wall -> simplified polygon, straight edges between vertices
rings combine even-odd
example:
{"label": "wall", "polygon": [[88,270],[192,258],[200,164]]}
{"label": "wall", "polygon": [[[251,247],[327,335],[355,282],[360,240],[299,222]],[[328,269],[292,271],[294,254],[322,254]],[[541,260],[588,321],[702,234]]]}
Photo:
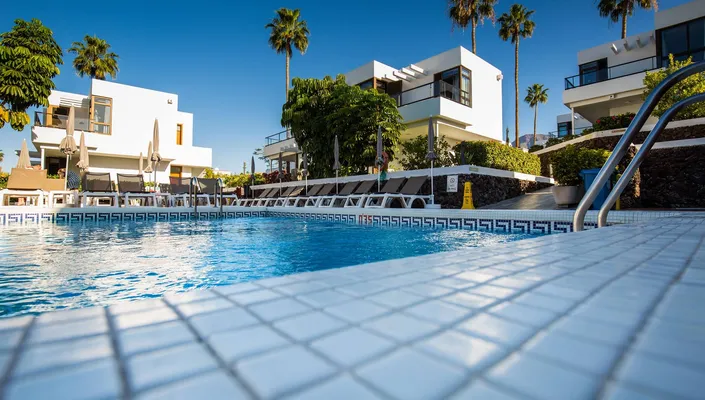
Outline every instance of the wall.
{"label": "wall", "polygon": [[[656,56],[656,49],[655,42],[650,38],[655,32],[649,31],[638,34],[629,36],[625,40],[620,39],[615,41],[602,44],[579,52],[577,56],[577,63],[574,75],[579,73],[578,66],[596,60],[607,58],[608,67],[626,63],[645,58]],[[636,42],[637,38],[639,38],[644,47],[639,48]],[[613,43],[619,51],[616,55],[611,48]],[[631,50],[624,49],[624,42],[628,43]],[[620,34],[615,31],[615,35]]]}
{"label": "wall", "polygon": [[666,27],[678,24],[682,22],[687,21],[705,16],[705,0],[696,0],[679,6],[657,12],[655,16],[655,29],[659,30]]}

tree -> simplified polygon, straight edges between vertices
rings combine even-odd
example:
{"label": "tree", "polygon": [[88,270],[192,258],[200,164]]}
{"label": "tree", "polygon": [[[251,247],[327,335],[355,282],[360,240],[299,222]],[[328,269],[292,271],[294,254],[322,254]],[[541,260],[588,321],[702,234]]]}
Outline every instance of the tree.
{"label": "tree", "polygon": [[262,160],[266,160],[266,158],[263,153],[263,148],[256,148],[253,152],[253,154],[257,159]]}
{"label": "tree", "polygon": [[[701,72],[693,75],[677,83],[666,92],[653,110],[652,114],[658,117],[662,116],[666,111],[678,102],[696,94],[705,93],[705,72]],[[654,90],[656,86],[668,76],[682,68],[693,63],[692,57],[684,61],[676,61],[671,53],[669,56],[669,64],[663,69],[657,70],[653,72],[647,72],[643,82],[646,89],[643,95],[644,99]],[[705,103],[700,102],[684,108],[673,118],[679,120],[705,117]]]}
{"label": "tree", "polygon": [[515,131],[516,141],[515,146],[519,148],[519,80],[518,76],[519,66],[519,45],[520,39],[531,37],[535,27],[535,23],[530,19],[535,11],[529,11],[523,5],[517,4],[513,4],[510,9],[509,13],[503,13],[498,20],[500,24],[499,35],[502,40],[506,41],[511,40],[511,43],[515,45]]}
{"label": "tree", "polygon": [[73,62],[73,66],[79,76],[83,77],[87,75],[92,78],[101,80],[105,80],[107,74],[113,79],[115,79],[119,70],[117,61],[118,55],[109,51],[111,46],[106,41],[95,36],[86,35],[83,42],[74,42],[68,52],[76,55]]}
{"label": "tree", "polygon": [[618,23],[621,17],[622,27],[622,33],[621,38],[625,39],[627,35],[627,18],[633,15],[635,9],[640,8],[648,10],[653,8],[656,12],[658,8],[658,0],[599,0],[597,7],[601,17],[607,17],[611,23]]}
{"label": "tree", "polygon": [[[401,142],[402,157],[400,163],[405,170],[410,170],[430,168],[431,162],[426,158],[428,147],[428,139],[426,135],[420,135],[408,141]],[[440,136],[434,143],[434,148],[437,158],[434,162],[434,167],[447,167],[453,165],[453,159],[450,145],[446,141],[444,136]]]}
{"label": "tree", "polygon": [[283,108],[281,125],[291,127],[292,134],[300,148],[309,158],[308,168],[311,176],[320,178],[333,176],[333,145],[336,134],[339,140],[341,168],[339,172],[341,176],[367,173],[367,167],[374,165],[376,154],[376,139],[378,126],[382,126],[384,147],[391,161],[394,157],[394,151],[403,128],[402,119],[396,106],[396,101],[384,93],[379,93],[375,90],[364,90],[356,86],[347,85],[343,75],[339,75],[335,80],[328,76],[322,79],[308,79],[294,78],[292,88],[289,93],[289,99]]}
{"label": "tree", "polygon": [[544,88],[543,84],[534,84],[527,88],[527,94],[524,100],[527,103],[534,109],[534,121],[533,140],[532,145],[536,145],[537,135],[537,116],[538,104],[541,103],[545,104],[548,100],[548,88]]}
{"label": "tree", "polygon": [[454,27],[458,27],[464,30],[470,25],[471,29],[472,52],[477,55],[476,46],[476,29],[479,24],[483,24],[485,19],[490,19],[494,24],[495,16],[494,6],[498,0],[449,0],[448,14]]}
{"label": "tree", "polygon": [[299,20],[300,14],[300,9],[291,10],[286,8],[281,8],[276,11],[277,16],[269,23],[264,27],[271,30],[268,42],[271,48],[275,50],[278,54],[285,54],[286,60],[286,99],[288,102],[288,96],[290,80],[290,60],[293,54],[293,48],[299,50],[302,55],[305,54],[309,44],[308,37],[310,33],[305,20]]}
{"label": "tree", "polygon": [[3,154],[2,150],[0,150],[0,163],[4,161],[4,152]]}
{"label": "tree", "polygon": [[63,64],[61,48],[53,38],[53,32],[37,19],[33,19],[29,22],[21,19],[17,19],[11,31],[0,35],[0,129],[8,122],[14,130],[20,131],[31,121],[26,111],[30,107],[49,106],[48,99],[51,92],[55,87],[53,79],[59,72],[58,65]]}

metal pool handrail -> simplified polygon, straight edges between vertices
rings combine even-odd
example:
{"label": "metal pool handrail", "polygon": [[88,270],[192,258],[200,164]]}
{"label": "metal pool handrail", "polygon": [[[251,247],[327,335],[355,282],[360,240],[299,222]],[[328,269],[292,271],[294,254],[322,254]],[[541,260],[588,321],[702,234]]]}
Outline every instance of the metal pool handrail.
{"label": "metal pool handrail", "polygon": [[198,216],[197,209],[198,201],[196,189],[198,188],[198,181],[197,177],[193,176],[190,180],[189,187],[189,192],[190,196],[192,196],[190,200],[193,202],[194,208],[194,217]]}
{"label": "metal pool handrail", "polygon": [[699,102],[705,102],[705,93],[692,96],[677,103],[665,112],[659,119],[657,123],[645,140],[633,159],[627,167],[617,183],[610,193],[605,202],[599,211],[597,225],[601,227],[605,226],[607,221],[607,216],[611,208],[629,183],[646,156],[653,146],[659,136],[673,117],[683,108]]}
{"label": "metal pool handrail", "polygon": [[597,196],[599,192],[624,156],[633,139],[643,126],[663,95],[675,84],[692,75],[698,73],[705,71],[705,61],[701,61],[687,66],[666,77],[652,92],[647,98],[632,121],[624,134],[616,145],[612,153],[598,174],[590,188],[589,188],[577,207],[573,217],[573,231],[579,231],[583,230],[585,215]]}
{"label": "metal pool handrail", "polygon": [[219,216],[223,216],[223,186],[224,186],[222,178],[217,178],[216,183],[216,196],[218,196],[217,200],[219,204]]}

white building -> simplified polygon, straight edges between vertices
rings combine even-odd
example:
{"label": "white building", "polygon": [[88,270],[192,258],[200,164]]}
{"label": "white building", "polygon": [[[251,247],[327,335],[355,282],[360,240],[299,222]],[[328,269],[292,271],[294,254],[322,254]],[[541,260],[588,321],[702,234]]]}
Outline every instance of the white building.
{"label": "white building", "polygon": [[[162,160],[157,167],[157,182],[167,183],[170,176],[181,177],[197,176],[206,168],[210,168],[212,164],[212,149],[193,146],[193,114],[178,111],[178,95],[93,79],[91,83],[90,93],[86,95],[53,91],[49,98],[50,105],[42,112],[37,112],[32,130],[32,139],[42,166],[51,174],[66,166],[66,157],[57,149],[65,133],[65,124],[70,106],[75,108],[75,140],[79,143],[81,132],[85,132],[85,138],[90,158],[90,172],[112,172],[115,179],[115,173],[138,174],[140,152],[144,155],[146,164],[148,156],[148,143],[152,140],[154,121],[159,120],[159,150]],[[74,158],[69,165],[69,169],[76,170]]]}
{"label": "white building", "polygon": [[570,112],[566,114],[558,115],[556,119],[556,131],[550,132],[548,136],[553,137],[564,137],[570,134],[574,134],[579,135],[584,130],[592,126],[592,123],[577,113],[571,114]]}
{"label": "white building", "polygon": [[563,93],[563,103],[574,112],[579,114],[592,123],[601,117],[617,115],[627,112],[636,112],[643,103],[642,96],[644,89],[643,81],[646,71],[660,68],[668,63],[668,55],[673,53],[676,59],[683,60],[692,55],[694,61],[702,61],[705,50],[705,0],[696,0],[671,9],[661,10],[655,13],[655,29],[650,31],[630,36],[625,39],[604,44],[578,52],[578,75],[565,78],[565,89]]}
{"label": "white building", "polygon": [[[501,71],[463,47],[458,47],[402,68],[396,68],[377,61],[372,61],[345,74],[347,83],[365,88],[374,88],[395,98],[406,128],[400,139],[407,140],[420,135],[427,135],[428,117],[433,117],[437,136],[444,136],[451,146],[461,141],[482,140],[503,141],[502,126],[502,75]],[[263,153],[265,157],[274,160],[282,151],[284,161],[289,162],[297,160],[298,148],[293,138],[286,139],[286,131],[267,137]]]}

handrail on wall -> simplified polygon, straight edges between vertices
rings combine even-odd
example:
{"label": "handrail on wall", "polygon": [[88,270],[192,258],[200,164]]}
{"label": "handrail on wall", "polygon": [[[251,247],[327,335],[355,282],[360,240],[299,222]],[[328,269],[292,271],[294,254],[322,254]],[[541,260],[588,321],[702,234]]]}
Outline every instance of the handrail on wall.
{"label": "handrail on wall", "polygon": [[[652,92],[647,98],[614,149],[612,153],[577,207],[573,217],[573,231],[583,231],[585,216],[588,210],[616,167],[623,158],[636,135],[641,129],[663,95],[675,84],[692,75],[705,71],[705,60],[687,66],[666,77]],[[695,99],[697,95],[676,104],[672,109],[684,102],[691,104],[700,100]],[[660,132],[654,128],[649,135],[653,143]],[[648,148],[641,154],[640,161],[646,155]],[[660,129],[666,126],[667,120],[661,116],[664,121]],[[614,200],[622,193],[615,191]],[[606,224],[606,211],[604,216]],[[676,114],[670,114],[670,118]],[[621,185],[626,186],[626,182]]]}

